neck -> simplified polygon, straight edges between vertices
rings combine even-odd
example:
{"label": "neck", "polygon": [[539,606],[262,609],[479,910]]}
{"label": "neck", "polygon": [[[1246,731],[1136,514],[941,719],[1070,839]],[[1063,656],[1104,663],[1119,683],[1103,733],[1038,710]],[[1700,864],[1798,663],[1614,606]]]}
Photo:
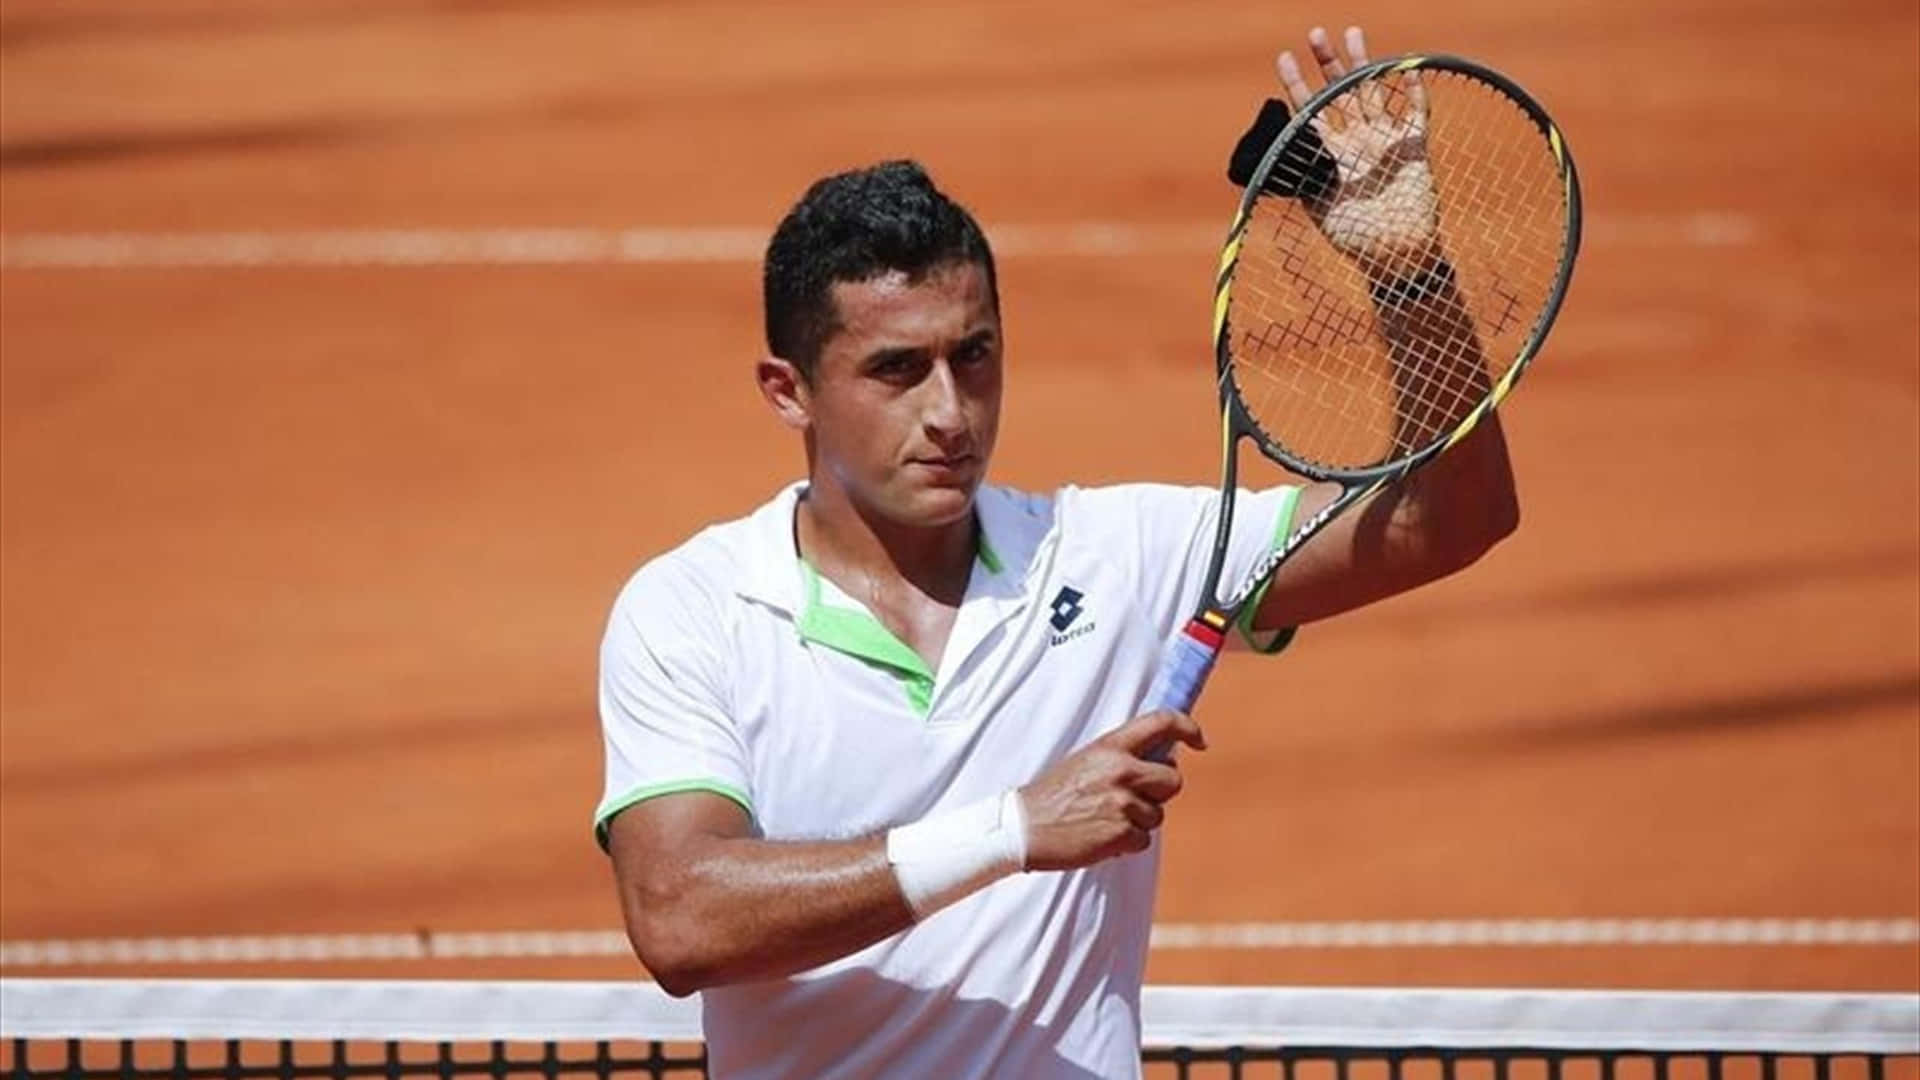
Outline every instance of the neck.
{"label": "neck", "polygon": [[908,583],[925,595],[957,607],[963,597],[977,549],[976,525],[973,513],[939,526],[906,526],[885,519],[854,502],[838,485],[811,483],[796,509],[795,530],[801,555],[831,578],[863,577],[877,584],[891,580]]}

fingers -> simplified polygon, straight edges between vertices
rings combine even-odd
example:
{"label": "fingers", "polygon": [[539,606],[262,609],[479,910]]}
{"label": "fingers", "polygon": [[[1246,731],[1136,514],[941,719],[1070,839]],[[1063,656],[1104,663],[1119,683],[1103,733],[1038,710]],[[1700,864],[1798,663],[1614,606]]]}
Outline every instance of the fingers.
{"label": "fingers", "polygon": [[1312,96],[1312,92],[1305,80],[1300,65],[1291,51],[1282,51],[1278,57],[1277,66],[1280,79],[1292,106],[1297,110],[1303,107]]}
{"label": "fingers", "polygon": [[1325,29],[1317,26],[1309,31],[1308,37],[1309,47],[1326,81],[1330,83],[1346,73],[1347,69],[1336,54]]}
{"label": "fingers", "polygon": [[1186,713],[1168,712],[1166,726],[1159,734],[1163,744],[1169,736],[1174,740],[1187,745],[1197,750],[1205,750],[1207,746],[1203,731],[1195,720]]}
{"label": "fingers", "polygon": [[[1346,55],[1344,59],[1339,55],[1325,28],[1316,26],[1308,32],[1309,49],[1325,82],[1331,83],[1353,70],[1368,64],[1370,59],[1363,32],[1359,26],[1348,26],[1342,36]],[[1305,105],[1313,93],[1303,76],[1299,63],[1291,51],[1283,51],[1277,60],[1280,78],[1295,109]],[[1364,101],[1342,101],[1341,108],[1350,113],[1356,113],[1370,104]],[[1364,98],[1369,91],[1363,87],[1360,97]],[[1376,88],[1372,96],[1379,96]]]}
{"label": "fingers", "polygon": [[1073,869],[1151,847],[1153,835],[1167,820],[1164,806],[1184,785],[1176,767],[1145,758],[1142,747],[1183,742],[1200,749],[1205,744],[1198,725],[1184,713],[1162,710],[1144,714],[1053,765],[1017,793],[1027,821],[1027,868],[1037,870]]}
{"label": "fingers", "polygon": [[1129,783],[1131,790],[1141,797],[1156,803],[1166,802],[1179,793],[1183,786],[1183,779],[1177,768],[1167,764],[1149,761],[1139,763]]}
{"label": "fingers", "polygon": [[[1360,89],[1360,105],[1362,113],[1371,118],[1381,118],[1385,116],[1388,96],[1386,87],[1378,77],[1367,80]],[[1359,26],[1348,26],[1344,34],[1344,43],[1353,66],[1357,69],[1365,66],[1371,62],[1363,31]]]}
{"label": "fingers", "polygon": [[1417,70],[1407,70],[1402,78],[1408,102],[1406,121],[1415,134],[1425,134],[1428,118],[1428,100],[1426,88]]}
{"label": "fingers", "polygon": [[1164,807],[1145,799],[1132,799],[1123,808],[1123,815],[1134,828],[1149,832],[1160,827],[1165,817]]}
{"label": "fingers", "polygon": [[1353,67],[1358,68],[1364,66],[1370,62],[1362,29],[1357,26],[1350,26],[1345,29],[1344,39],[1347,51]]}
{"label": "fingers", "polygon": [[1159,710],[1136,717],[1118,729],[1109,737],[1115,745],[1136,756],[1145,756],[1148,750],[1156,748],[1169,748],[1174,742],[1184,743],[1198,750],[1207,748],[1204,736],[1198,724],[1189,715],[1171,710]]}

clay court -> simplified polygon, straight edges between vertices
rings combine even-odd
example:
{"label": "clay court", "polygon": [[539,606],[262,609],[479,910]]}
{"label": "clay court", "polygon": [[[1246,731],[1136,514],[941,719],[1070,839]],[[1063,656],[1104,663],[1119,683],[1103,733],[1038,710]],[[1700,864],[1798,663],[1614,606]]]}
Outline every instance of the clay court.
{"label": "clay court", "polygon": [[[1207,341],[1212,263],[1235,199],[1221,172],[1228,148],[1271,81],[1271,54],[1315,22],[1364,24],[1377,51],[1455,51],[1504,69],[1554,110],[1581,166],[1589,215],[1583,259],[1550,346],[1505,415],[1522,489],[1522,531],[1477,568],[1427,591],[1308,629],[1282,659],[1229,658],[1200,711],[1212,741],[1170,816],[1158,921],[1194,927],[1387,920],[1766,918],[1913,920],[1920,910],[1920,17],[1910,2],[1369,0],[1310,9],[1259,3],[615,4],[398,0],[6,0],[0,7],[0,198],[4,198],[0,938],[6,940],[600,929],[618,924],[608,873],[587,829],[601,780],[593,691],[596,644],[611,596],[632,568],[712,520],[742,513],[796,474],[800,452],[756,398],[759,238],[816,175],[890,156],[917,156],[1001,238],[1009,390],[995,480],[1033,488],[1139,479],[1212,484],[1216,450]],[[1154,951],[1154,982],[1920,989],[1920,943],[1283,947],[1202,938]],[[185,974],[633,975],[630,958],[489,958],[174,966]]]}

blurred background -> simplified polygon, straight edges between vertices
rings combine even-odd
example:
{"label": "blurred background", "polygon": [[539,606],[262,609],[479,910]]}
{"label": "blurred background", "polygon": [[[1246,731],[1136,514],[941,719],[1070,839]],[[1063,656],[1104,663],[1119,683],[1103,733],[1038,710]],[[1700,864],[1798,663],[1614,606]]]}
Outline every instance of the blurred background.
{"label": "blurred background", "polygon": [[[0,0],[0,958],[6,971],[628,976],[608,872],[588,833],[601,779],[593,690],[601,620],[627,574],[709,522],[743,513],[799,472],[799,449],[763,410],[749,378],[761,345],[757,254],[774,221],[816,176],[889,157],[915,156],[997,236],[1011,355],[998,482],[1037,488],[1138,479],[1212,484],[1215,449],[1207,339],[1212,263],[1236,196],[1222,175],[1231,144],[1310,25],[1364,24],[1376,52],[1454,51],[1507,71],[1554,111],[1581,167],[1589,212],[1585,251],[1555,335],[1507,419],[1523,493],[1522,531],[1472,572],[1415,595],[1308,629],[1282,659],[1229,658],[1202,711],[1211,739],[1169,824],[1154,981],[1920,989],[1920,14],[1909,0],[1256,3],[617,3],[592,0]],[[158,938],[264,939],[195,953]]]}

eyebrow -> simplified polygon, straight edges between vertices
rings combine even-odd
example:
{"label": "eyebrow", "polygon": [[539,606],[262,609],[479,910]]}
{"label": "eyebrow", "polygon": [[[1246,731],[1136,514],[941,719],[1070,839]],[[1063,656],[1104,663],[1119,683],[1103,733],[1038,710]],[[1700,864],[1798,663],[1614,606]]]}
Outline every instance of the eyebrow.
{"label": "eyebrow", "polygon": [[870,366],[895,360],[914,360],[924,355],[927,350],[916,346],[891,346],[878,349],[866,355],[862,361],[862,366]]}
{"label": "eyebrow", "polygon": [[[922,346],[904,346],[884,346],[864,356],[861,361],[862,366],[871,366],[894,360],[916,360],[930,351]],[[975,345],[998,340],[999,332],[997,327],[987,324],[972,331],[955,342],[956,348]]]}

